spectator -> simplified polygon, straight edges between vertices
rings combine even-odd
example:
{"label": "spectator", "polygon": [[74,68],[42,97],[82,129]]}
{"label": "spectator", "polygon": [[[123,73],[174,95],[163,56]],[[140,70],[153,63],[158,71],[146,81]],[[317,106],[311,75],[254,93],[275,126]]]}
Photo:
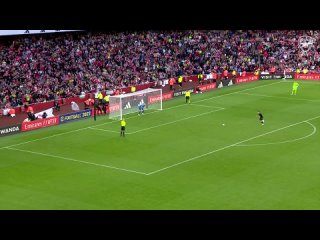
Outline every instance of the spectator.
{"label": "spectator", "polygon": [[48,118],[47,117],[47,113],[45,112],[44,111],[42,115],[42,119]]}
{"label": "spectator", "polygon": [[[94,33],[86,32],[57,35],[38,35],[31,38],[23,36],[13,38],[9,41],[2,40],[2,46],[0,50],[0,108],[9,103],[13,106],[21,106],[26,103],[28,104],[52,100],[57,97],[69,97],[78,96],[83,92],[96,92],[100,89],[106,91],[117,89],[127,86],[134,86],[144,83],[161,81],[182,75],[197,75],[200,71],[204,74],[210,74],[212,65],[217,74],[222,73],[228,69],[240,69],[244,72],[253,72],[257,69],[285,72],[306,68],[311,72],[317,72],[320,68],[320,42],[318,36],[318,31],[286,30],[276,30],[272,31],[260,30],[234,31],[205,31],[198,30],[194,31],[146,31],[142,32]],[[301,45],[300,38],[307,35],[311,39],[307,44]]]}
{"label": "spectator", "polygon": [[55,100],[54,103],[54,108],[56,111],[60,111],[60,105],[58,100]]}
{"label": "spectator", "polygon": [[33,112],[28,112],[27,115],[28,115],[28,119],[29,121],[33,121],[37,119],[37,118]]}
{"label": "spectator", "polygon": [[84,109],[90,109],[90,106],[93,106],[94,102],[94,100],[90,98],[84,101]]}

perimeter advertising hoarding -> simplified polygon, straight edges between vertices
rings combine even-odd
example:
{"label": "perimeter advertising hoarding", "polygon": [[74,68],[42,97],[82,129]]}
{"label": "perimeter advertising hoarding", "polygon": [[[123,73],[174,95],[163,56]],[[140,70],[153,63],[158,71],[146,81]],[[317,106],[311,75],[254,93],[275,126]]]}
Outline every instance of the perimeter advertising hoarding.
{"label": "perimeter advertising hoarding", "polygon": [[12,125],[4,127],[1,127],[0,130],[0,137],[3,136],[11,135],[12,134],[19,133],[21,130],[21,124],[15,124],[17,125]]}
{"label": "perimeter advertising hoarding", "polygon": [[90,117],[93,115],[91,109],[86,109],[88,110],[85,110],[77,112],[65,114],[60,116],[60,123],[64,123],[69,122],[75,120],[77,120]]}

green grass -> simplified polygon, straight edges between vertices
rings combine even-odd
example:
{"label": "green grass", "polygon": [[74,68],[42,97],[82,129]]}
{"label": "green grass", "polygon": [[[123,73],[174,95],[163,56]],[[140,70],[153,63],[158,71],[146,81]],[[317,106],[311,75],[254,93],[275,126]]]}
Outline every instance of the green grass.
{"label": "green grass", "polygon": [[[126,116],[127,124],[126,137],[121,139],[119,135],[120,126],[119,122],[110,120],[105,116],[99,117],[96,122],[91,119],[77,121],[57,126],[0,138],[0,209],[320,209],[320,150],[319,146],[320,134],[320,82],[301,81],[297,96],[290,96],[292,81],[267,80],[234,86],[191,96],[191,104],[184,104],[184,96],[163,103],[164,111],[147,111],[143,117],[133,114]],[[257,109],[265,115],[266,124],[262,127],[258,120]]]}

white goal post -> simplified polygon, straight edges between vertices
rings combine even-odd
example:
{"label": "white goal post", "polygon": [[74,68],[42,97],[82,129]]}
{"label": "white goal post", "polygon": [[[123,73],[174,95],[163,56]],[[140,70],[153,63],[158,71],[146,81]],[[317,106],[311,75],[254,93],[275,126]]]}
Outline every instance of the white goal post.
{"label": "white goal post", "polygon": [[127,94],[123,94],[115,96],[109,96],[109,118],[111,119],[118,120],[122,119],[124,115],[137,112],[139,111],[138,106],[142,101],[145,105],[145,110],[151,109],[158,110],[162,110],[162,89],[155,89],[150,88],[132,93]]}

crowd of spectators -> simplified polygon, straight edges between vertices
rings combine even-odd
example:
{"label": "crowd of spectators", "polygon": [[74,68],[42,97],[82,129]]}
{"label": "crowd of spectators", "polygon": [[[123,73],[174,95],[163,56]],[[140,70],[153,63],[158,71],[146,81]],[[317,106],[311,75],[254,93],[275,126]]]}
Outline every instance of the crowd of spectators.
{"label": "crowd of spectators", "polygon": [[[252,31],[208,30],[192,30],[188,31],[158,31],[105,33],[97,32],[82,32],[62,34],[21,36],[8,39],[2,39],[0,47],[0,108],[9,102],[13,106],[22,105],[26,102],[31,103],[53,100],[59,97],[79,96],[81,92],[93,92],[98,89],[106,90],[162,80],[182,75],[207,74],[212,72],[221,73],[226,69],[231,70],[251,72],[257,70],[264,71],[273,68],[277,71],[293,72],[300,68],[307,68],[309,72],[320,71],[320,44],[317,31],[304,31],[300,30],[276,31],[256,30]],[[302,51],[299,41],[302,36],[308,36],[314,40],[310,46],[304,45],[309,48],[307,53]]]}

